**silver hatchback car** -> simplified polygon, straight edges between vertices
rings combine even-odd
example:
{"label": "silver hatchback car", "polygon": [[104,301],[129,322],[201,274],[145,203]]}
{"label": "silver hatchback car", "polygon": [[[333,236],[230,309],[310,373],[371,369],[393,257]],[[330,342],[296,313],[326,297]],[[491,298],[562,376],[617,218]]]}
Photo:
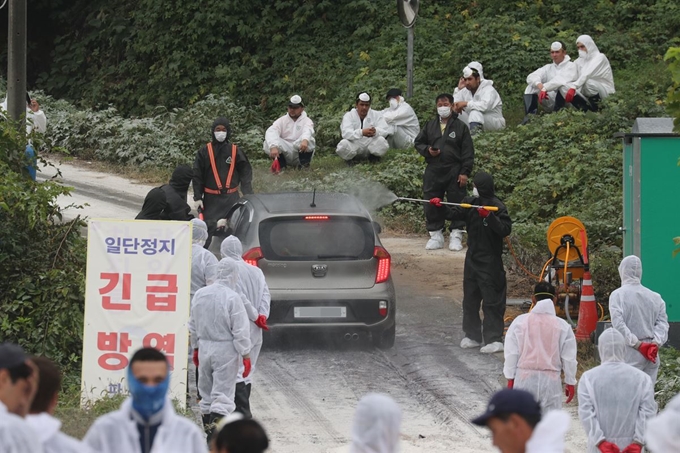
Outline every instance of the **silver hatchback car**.
{"label": "silver hatchback car", "polygon": [[[391,256],[379,241],[380,228],[360,201],[352,195],[337,193],[303,193],[250,194],[241,198],[228,214],[228,234],[233,234],[242,241],[245,261],[262,269],[271,293],[271,310],[268,322],[273,331],[286,329],[329,330],[337,331],[347,339],[356,338],[362,333],[370,333],[373,343],[380,348],[391,348],[395,340],[396,297],[391,274]],[[216,237],[209,248],[219,255],[220,240]]]}

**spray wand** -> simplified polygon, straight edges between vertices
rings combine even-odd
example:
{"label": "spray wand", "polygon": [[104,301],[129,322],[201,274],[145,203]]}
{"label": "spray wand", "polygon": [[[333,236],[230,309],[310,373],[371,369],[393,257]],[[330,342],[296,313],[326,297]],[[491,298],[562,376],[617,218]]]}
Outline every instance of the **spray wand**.
{"label": "spray wand", "polygon": [[[442,201],[441,204],[443,205],[458,206],[464,208],[477,208],[475,209],[481,208],[485,209],[489,211],[497,211],[500,209],[495,206],[491,206],[475,205],[467,203],[460,203],[446,202]],[[429,203],[429,200],[422,199],[418,199],[402,197],[398,197],[395,201],[403,201],[423,203]]]}

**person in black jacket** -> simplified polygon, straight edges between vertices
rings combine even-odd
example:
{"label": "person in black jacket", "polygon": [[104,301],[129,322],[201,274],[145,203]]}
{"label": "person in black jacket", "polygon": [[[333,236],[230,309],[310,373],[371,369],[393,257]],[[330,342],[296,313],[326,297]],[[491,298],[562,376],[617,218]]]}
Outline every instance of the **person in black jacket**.
{"label": "person in black jacket", "polygon": [[217,118],[212,126],[212,139],[197,152],[194,164],[193,189],[194,208],[198,211],[202,210],[210,235],[206,247],[209,245],[211,238],[217,227],[218,220],[224,218],[229,210],[239,198],[239,187],[243,194],[253,194],[252,183],[252,168],[244,152],[227,140],[231,132],[229,122],[226,118]]}
{"label": "person in black jacket", "polygon": [[[504,314],[506,303],[507,282],[502,259],[503,239],[511,233],[512,221],[504,204],[496,197],[493,179],[490,174],[481,171],[476,173],[473,181],[475,190],[472,197],[465,197],[463,202],[477,205],[498,207],[498,211],[490,211],[483,208],[476,209],[456,207],[451,208],[442,206],[440,197],[429,200],[434,209],[438,209],[450,220],[462,220],[466,224],[468,236],[468,249],[466,254],[464,270],[463,327],[465,335],[461,343],[461,348],[471,348],[480,347],[483,340],[486,345],[480,349],[482,353],[490,353],[503,351]],[[484,314],[483,324],[480,318],[480,304]]]}
{"label": "person in black jacket", "polygon": [[[425,159],[427,163],[423,178],[423,192],[426,199],[447,197],[448,202],[460,202],[467,194],[466,189],[468,178],[474,165],[474,148],[469,128],[453,111],[453,96],[449,94],[441,94],[436,97],[437,117],[427,122],[415,140],[415,148]],[[425,205],[426,226],[431,238],[426,245],[427,251],[444,247],[445,211]],[[462,235],[465,222],[461,220],[451,222],[450,229],[451,233],[449,249],[455,251],[462,250]]]}
{"label": "person in black jacket", "polygon": [[152,189],[145,198],[141,212],[136,217],[136,219],[153,220],[169,220],[188,221],[194,217],[190,214],[190,207],[187,203],[187,194],[189,186],[192,180],[193,172],[192,168],[187,165],[180,165],[174,171],[168,184]]}

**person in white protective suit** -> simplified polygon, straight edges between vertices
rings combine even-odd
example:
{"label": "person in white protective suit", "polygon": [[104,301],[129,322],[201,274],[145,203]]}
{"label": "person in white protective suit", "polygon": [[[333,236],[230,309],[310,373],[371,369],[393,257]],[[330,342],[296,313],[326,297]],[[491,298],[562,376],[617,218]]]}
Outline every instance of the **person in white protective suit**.
{"label": "person in white protective suit", "polygon": [[680,453],[680,395],[676,395],[658,415],[648,420],[645,438],[647,447],[654,453],[660,452],[667,453]]}
{"label": "person in white protective suit", "polygon": [[[43,135],[46,131],[47,122],[45,113],[41,109],[36,99],[31,99],[27,93],[26,114],[26,134],[29,135],[34,131]],[[29,139],[26,148],[25,154],[29,164],[25,167],[30,177],[36,181],[37,163],[36,153],[31,140]],[[7,117],[8,102],[6,98],[0,105],[0,117]]]}
{"label": "person in white protective suit", "polygon": [[197,291],[192,302],[189,328],[194,348],[198,349],[199,391],[202,397],[199,406],[209,439],[216,422],[221,418],[232,413],[235,409],[234,396],[239,367],[242,361],[245,369],[244,374],[247,378],[251,367],[249,352],[251,348],[249,321],[245,306],[241,296],[236,291],[238,284],[238,271],[236,263],[232,260],[223,259],[218,263],[214,283]]}
{"label": "person in white protective suit", "polygon": [[314,123],[307,115],[302,99],[299,95],[295,95],[290,98],[287,109],[287,114],[277,119],[266,131],[263,146],[264,151],[270,158],[279,160],[280,169],[290,165],[297,168],[309,166],[315,150],[315,136]]}
{"label": "person in white protective suit", "polygon": [[570,417],[567,412],[560,410],[553,410],[542,416],[540,406],[531,393],[523,390],[513,389],[503,389],[493,395],[484,414],[472,420],[473,424],[487,427],[492,431],[493,443],[502,453],[565,453],[565,436],[570,426]]}
{"label": "person in white protective suit", "polygon": [[420,131],[420,127],[419,122],[414,110],[405,100],[400,89],[392,88],[387,93],[386,98],[389,104],[388,108],[382,110],[382,115],[390,130],[387,138],[390,148],[397,149],[406,149],[412,147],[415,139]]}
{"label": "person in white protective suit", "polygon": [[526,81],[528,85],[524,93],[525,117],[522,124],[526,124],[532,114],[537,114],[539,103],[547,112],[556,112],[565,106],[565,97],[569,88],[568,84],[578,79],[578,69],[567,53],[566,46],[562,41],[554,41],[550,47],[550,55],[553,62],[545,65],[528,75]]}
{"label": "person in white protective suit", "polygon": [[615,88],[612,70],[609,61],[605,55],[601,53],[591,37],[587,35],[580,35],[577,40],[577,46],[580,57],[574,61],[580,74],[576,80],[568,84],[569,88],[565,97],[566,102],[583,111],[597,111],[600,100],[604,99],[615,92]]}
{"label": "person in white protective suit", "polygon": [[39,382],[37,391],[26,420],[31,427],[35,430],[42,445],[44,453],[86,453],[90,451],[82,442],[60,431],[62,422],[54,416],[58,401],[59,391],[62,384],[62,375],[56,364],[46,357],[33,357],[32,361],[38,369]]}
{"label": "person in white protective suit", "polygon": [[473,135],[480,130],[489,131],[499,130],[505,128],[505,121],[502,111],[502,101],[500,96],[493,86],[493,81],[484,78],[483,67],[479,62],[472,62],[463,69],[463,73],[458,86],[454,92],[454,111],[458,114],[460,119],[468,125]]}
{"label": "person in white protective suit", "polygon": [[402,418],[402,412],[399,406],[392,398],[384,394],[370,393],[361,398],[357,406],[353,420],[349,453],[395,453],[399,451],[400,430]]}
{"label": "person in white protective suit", "polygon": [[575,337],[572,329],[567,322],[557,317],[554,306],[555,288],[548,282],[539,282],[535,287],[533,296],[534,306],[530,313],[521,315],[514,319],[507,331],[505,339],[505,352],[504,374],[508,381],[508,387],[530,391],[540,403],[544,413],[562,407],[562,385],[561,372],[564,371],[566,387],[567,404],[573,399],[575,391],[577,364],[576,356],[577,350]]}
{"label": "person in white protective suit", "polygon": [[652,379],[653,384],[656,383],[660,362],[658,355],[658,350],[668,339],[669,326],[665,303],[661,296],[645,287],[641,284],[642,266],[640,259],[634,255],[624,257],[619,266],[619,272],[622,283],[621,287],[612,292],[609,299],[609,306],[612,326],[623,335],[627,345],[625,362],[647,373]]}
{"label": "person in white protective suit", "polygon": [[24,419],[28,413],[38,387],[38,371],[35,365],[25,354],[20,346],[3,342],[0,346],[0,452],[7,453],[41,453],[43,450],[36,433]]}
{"label": "person in white protective suit", "polygon": [[175,413],[171,399],[167,396],[170,380],[170,367],[166,357],[163,353],[152,347],[145,347],[135,352],[129,363],[126,380],[131,397],[125,400],[120,409],[106,414],[98,418],[90,428],[83,439],[83,443],[93,451],[97,453],[207,453],[207,447],[200,428],[191,420]]}
{"label": "person in white protective suit", "polygon": [[221,243],[221,254],[223,258],[229,258],[235,261],[238,268],[240,291],[250,303],[255,310],[257,318],[253,321],[249,316],[251,348],[250,354],[251,368],[250,374],[246,377],[242,376],[244,369],[240,367],[236,384],[235,397],[236,411],[240,412],[247,418],[252,418],[249,401],[252,388],[252,377],[256,369],[263,341],[263,330],[268,330],[267,321],[269,316],[271,299],[270,292],[263,273],[261,269],[246,263],[242,257],[243,251],[241,241],[236,236],[229,236]]}
{"label": "person in white protective suit", "polygon": [[210,281],[214,280],[214,275],[210,276],[216,269],[214,266],[218,264],[218,260],[213,253],[204,248],[204,246],[208,238],[208,231],[207,224],[202,220],[195,218],[191,220],[192,226],[192,250],[191,273],[191,285],[190,294],[192,299],[198,290],[208,285]]}
{"label": "person in white protective suit", "polygon": [[625,363],[626,346],[624,338],[616,329],[608,328],[599,336],[598,345],[601,365],[586,371],[582,376],[578,386],[579,416],[588,437],[588,453],[640,453],[643,445],[646,423],[656,412],[657,406],[654,400],[654,388],[650,377],[643,372]]}
{"label": "person in white protective suit", "polygon": [[371,96],[364,92],[358,95],[355,101],[355,108],[344,114],[340,129],[342,140],[337,144],[336,153],[350,165],[356,164],[357,158],[367,158],[374,163],[387,153],[389,145],[385,137],[389,134],[389,127],[383,118],[380,112],[371,109]]}

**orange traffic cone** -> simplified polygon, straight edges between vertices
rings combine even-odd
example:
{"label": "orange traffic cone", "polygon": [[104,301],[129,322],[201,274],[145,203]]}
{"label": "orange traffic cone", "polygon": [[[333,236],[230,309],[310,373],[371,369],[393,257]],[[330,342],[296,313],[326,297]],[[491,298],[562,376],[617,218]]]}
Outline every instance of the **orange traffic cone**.
{"label": "orange traffic cone", "polygon": [[576,339],[580,341],[586,340],[590,340],[590,334],[596,330],[598,318],[596,301],[592,284],[592,279],[590,271],[585,271],[583,277],[583,282],[580,301],[578,323],[575,335]]}
{"label": "orange traffic cone", "polygon": [[578,341],[590,340],[591,333],[596,330],[598,318],[596,301],[592,284],[592,278],[588,267],[589,261],[586,235],[584,230],[580,231],[584,262],[587,270],[584,271],[579,310],[578,322],[575,336]]}

